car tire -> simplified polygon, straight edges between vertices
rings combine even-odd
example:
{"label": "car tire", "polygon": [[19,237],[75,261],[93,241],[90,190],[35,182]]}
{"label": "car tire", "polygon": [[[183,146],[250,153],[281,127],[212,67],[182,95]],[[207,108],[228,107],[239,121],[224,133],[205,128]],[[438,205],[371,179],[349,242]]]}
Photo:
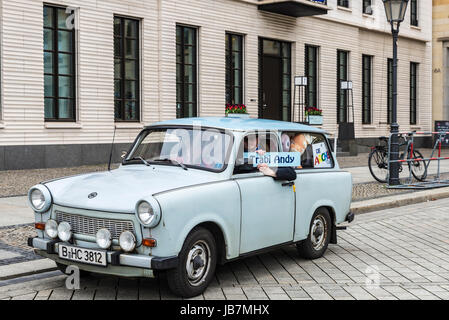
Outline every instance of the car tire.
{"label": "car tire", "polygon": [[176,295],[186,298],[197,296],[204,292],[207,287],[214,276],[217,262],[217,257],[216,242],[214,237],[209,230],[200,227],[194,229],[187,237],[179,255],[178,267],[168,270],[166,275],[169,288]]}
{"label": "car tire", "polygon": [[[66,267],[67,269],[68,265],[66,265],[56,262],[56,265],[59,270],[63,273],[66,274]],[[90,272],[86,271],[80,269],[79,272],[80,270],[80,277],[84,277],[90,275]]]}
{"label": "car tire", "polygon": [[301,242],[296,245],[298,252],[300,256],[306,259],[316,259],[322,257],[326,250],[330,241],[331,236],[332,232],[332,223],[330,215],[328,210],[324,208],[319,208],[314,214],[311,220],[309,232],[307,239]]}

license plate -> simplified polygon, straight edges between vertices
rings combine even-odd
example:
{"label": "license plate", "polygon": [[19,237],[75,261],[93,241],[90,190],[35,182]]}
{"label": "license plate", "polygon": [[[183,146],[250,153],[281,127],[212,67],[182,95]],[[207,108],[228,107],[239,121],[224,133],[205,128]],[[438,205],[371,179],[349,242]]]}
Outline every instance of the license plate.
{"label": "license plate", "polygon": [[59,244],[59,248],[58,253],[60,258],[87,264],[102,266],[107,266],[107,260],[106,251],[93,250],[89,249],[70,246]]}

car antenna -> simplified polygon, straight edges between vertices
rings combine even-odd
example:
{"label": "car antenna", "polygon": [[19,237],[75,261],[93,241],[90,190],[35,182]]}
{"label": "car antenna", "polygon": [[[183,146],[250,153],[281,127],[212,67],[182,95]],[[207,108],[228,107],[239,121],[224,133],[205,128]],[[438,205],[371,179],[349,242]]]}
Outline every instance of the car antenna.
{"label": "car antenna", "polygon": [[108,167],[108,171],[111,171],[111,166],[113,151],[115,139],[116,129],[115,125],[114,128],[113,140],[112,141],[110,153]]}

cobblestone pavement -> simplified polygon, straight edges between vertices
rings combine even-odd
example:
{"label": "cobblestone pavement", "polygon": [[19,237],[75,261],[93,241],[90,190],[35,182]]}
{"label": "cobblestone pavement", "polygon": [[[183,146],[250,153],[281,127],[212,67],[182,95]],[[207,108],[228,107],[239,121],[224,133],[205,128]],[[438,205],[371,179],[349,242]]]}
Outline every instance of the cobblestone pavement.
{"label": "cobblestone pavement", "polygon": [[31,248],[27,246],[27,241],[28,237],[36,236],[36,232],[33,225],[22,225],[16,226],[0,227],[0,266],[23,262],[32,260],[41,259],[41,257],[34,254]]}
{"label": "cobblestone pavement", "polygon": [[[447,232],[449,228],[449,199],[436,201],[364,214],[356,217],[356,221],[345,231],[339,231],[339,245],[330,245],[325,256],[312,262],[298,258],[294,246],[227,264],[218,268],[214,281],[204,294],[193,299],[336,299],[340,300],[367,299],[449,299],[449,236]],[[175,299],[168,289],[164,277],[136,280],[102,276],[89,276],[81,281],[81,290],[65,290],[65,276],[57,272],[49,273],[0,282],[0,299],[27,299],[45,300],[70,299],[74,300],[95,299]]]}

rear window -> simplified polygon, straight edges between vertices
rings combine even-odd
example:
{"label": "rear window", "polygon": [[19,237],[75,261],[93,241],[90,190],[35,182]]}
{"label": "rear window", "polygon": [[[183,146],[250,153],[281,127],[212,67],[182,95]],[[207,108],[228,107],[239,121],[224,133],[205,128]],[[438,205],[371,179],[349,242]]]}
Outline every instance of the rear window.
{"label": "rear window", "polygon": [[301,153],[301,166],[297,169],[311,169],[334,168],[334,163],[331,151],[324,135],[320,134],[300,132],[283,132],[281,138],[282,144],[281,148],[283,152],[297,152]]}

